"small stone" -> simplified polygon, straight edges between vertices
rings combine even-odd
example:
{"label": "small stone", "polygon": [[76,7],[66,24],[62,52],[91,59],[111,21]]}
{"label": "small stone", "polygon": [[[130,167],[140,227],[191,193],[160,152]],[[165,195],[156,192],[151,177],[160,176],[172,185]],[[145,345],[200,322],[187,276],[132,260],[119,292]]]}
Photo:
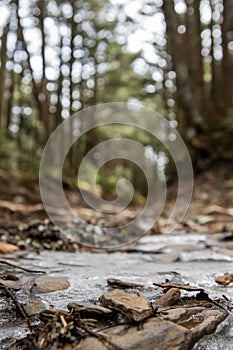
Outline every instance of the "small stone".
{"label": "small stone", "polygon": [[3,285],[5,287],[16,290],[18,290],[22,287],[20,287],[20,283],[17,281],[8,280],[2,279],[0,277],[0,285]]}
{"label": "small stone", "polygon": [[112,278],[107,279],[108,286],[109,285],[113,288],[129,289],[132,288],[141,288],[145,286],[143,284],[128,282],[122,281],[118,279]]}
{"label": "small stone", "polygon": [[38,314],[43,311],[47,309],[46,308],[44,304],[39,298],[36,298],[30,301],[25,305],[24,304],[24,308],[28,316],[32,316]]}
{"label": "small stone", "polygon": [[122,290],[116,289],[106,293],[100,298],[101,303],[105,306],[116,311],[121,313],[130,319],[138,322],[152,315],[153,311],[148,302],[148,301],[141,297],[139,293],[127,293]]}
{"label": "small stone", "polygon": [[70,284],[67,277],[57,277],[45,276],[41,276],[36,279],[33,286],[32,287],[31,292],[36,294],[47,293],[56,291],[60,290],[64,290],[70,287]]}
{"label": "small stone", "polygon": [[168,291],[157,300],[155,301],[154,306],[170,306],[176,304],[179,299],[181,294],[179,289],[177,288],[170,288]]}
{"label": "small stone", "polygon": [[219,323],[226,319],[227,313],[221,310],[211,309],[207,309],[197,306],[199,307],[181,308],[183,307],[166,310],[166,314],[162,314],[158,317],[152,317],[144,321],[139,328],[131,324],[126,324],[112,327],[98,332],[98,334],[111,342],[111,344],[106,341],[102,341],[101,337],[88,337],[84,339],[79,346],[79,350],[112,350],[116,349],[133,350],[139,349],[142,350],[187,350],[192,348],[195,343],[204,335],[214,332]]}

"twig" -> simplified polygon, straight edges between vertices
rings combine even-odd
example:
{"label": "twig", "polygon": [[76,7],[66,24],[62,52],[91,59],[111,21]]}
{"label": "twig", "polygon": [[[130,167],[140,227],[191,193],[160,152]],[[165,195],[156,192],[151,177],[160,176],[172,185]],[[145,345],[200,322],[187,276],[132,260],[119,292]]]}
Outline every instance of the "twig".
{"label": "twig", "polygon": [[5,292],[6,295],[11,298],[11,299],[14,303],[21,316],[27,321],[28,327],[30,330],[31,331],[32,331],[32,327],[30,323],[29,317],[23,306],[19,303],[16,297],[12,291],[0,282],[0,288],[3,288]]}
{"label": "twig", "polygon": [[164,282],[166,283],[153,283],[153,285],[163,288],[167,288],[171,289],[172,288],[176,288],[192,292],[195,291],[205,292],[204,291],[204,289],[200,287],[198,287],[192,286],[188,284],[186,285],[173,283],[169,282]]}
{"label": "twig", "polygon": [[28,272],[35,273],[46,273],[45,271],[37,270],[33,270],[29,269],[16,265],[4,260],[0,260],[0,264],[5,264],[9,266],[14,267],[21,270]]}

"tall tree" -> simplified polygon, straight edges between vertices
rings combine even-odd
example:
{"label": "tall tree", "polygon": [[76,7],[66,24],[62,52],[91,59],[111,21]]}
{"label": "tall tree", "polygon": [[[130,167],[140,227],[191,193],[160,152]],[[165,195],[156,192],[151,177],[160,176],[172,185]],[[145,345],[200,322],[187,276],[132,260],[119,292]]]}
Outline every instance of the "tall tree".
{"label": "tall tree", "polygon": [[1,39],[1,45],[0,62],[1,66],[0,67],[0,129],[4,127],[5,126],[4,119],[3,111],[4,97],[5,84],[6,72],[7,51],[7,37],[9,30],[9,25],[7,24],[3,30],[3,33]]}

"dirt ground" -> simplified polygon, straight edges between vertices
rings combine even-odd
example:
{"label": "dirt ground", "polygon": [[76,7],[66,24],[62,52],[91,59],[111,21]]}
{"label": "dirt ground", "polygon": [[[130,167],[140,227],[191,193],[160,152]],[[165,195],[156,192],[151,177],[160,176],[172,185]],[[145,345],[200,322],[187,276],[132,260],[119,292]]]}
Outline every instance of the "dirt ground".
{"label": "dirt ground", "polygon": [[[230,331],[232,323],[230,313],[232,306],[232,288],[224,288],[233,281],[231,269],[233,230],[233,180],[232,176],[233,164],[222,164],[205,171],[196,177],[193,196],[188,212],[174,234],[167,236],[162,234],[176,197],[177,188],[175,184],[169,187],[165,209],[149,236],[113,254],[97,251],[84,245],[80,245],[62,235],[49,220],[41,202],[38,183],[38,179],[17,170],[9,172],[0,168],[0,251],[3,272],[0,284],[2,291],[2,332],[4,349],[12,348],[35,349],[86,349],[92,348],[122,350],[131,341],[135,341],[131,348],[151,349],[151,342],[157,344],[162,334],[167,333],[159,349],[191,349],[196,341],[209,333],[213,333],[218,325],[226,319],[222,334],[219,330],[209,339],[204,337],[195,349],[205,349],[209,341],[219,348],[232,349],[233,340]],[[128,222],[137,215],[139,208],[135,205],[117,215],[108,217],[94,211],[86,206],[77,190],[64,183],[64,190],[71,206],[86,223],[116,225]],[[135,323],[135,298],[139,298],[138,288],[143,297],[139,301],[146,305],[142,307],[143,327]],[[137,293],[127,292],[128,302],[125,306],[125,293],[120,290],[122,286]],[[155,304],[157,314],[151,314],[151,302]],[[99,313],[103,314],[104,325],[99,322]],[[104,292],[108,292],[102,295],[102,307],[97,298]],[[30,317],[31,304],[36,316]],[[81,304],[66,304],[72,300]],[[125,336],[118,339],[118,331]],[[111,319],[106,318],[106,313],[111,313]],[[121,282],[121,278],[134,283]],[[161,293],[163,282],[165,287],[169,286]],[[50,306],[46,311],[43,302]],[[147,320],[148,302],[150,314]],[[27,326],[31,331],[24,333]],[[193,291],[198,291],[197,295],[192,295]],[[88,304],[82,300],[93,301]],[[39,291],[43,295],[38,299]],[[174,343],[174,334],[178,345]],[[109,335],[113,342],[109,343]],[[80,248],[87,251],[79,252]],[[143,339],[143,345],[138,343]]]}
{"label": "dirt ground", "polygon": [[[195,180],[192,200],[187,213],[181,224],[179,225],[179,229],[183,229],[201,232],[212,231],[233,231],[233,225],[232,221],[233,213],[233,164],[228,164],[219,164],[207,170],[196,176]],[[42,221],[47,218],[41,200],[38,183],[39,179],[18,170],[13,170],[10,172],[0,168],[0,223],[1,227],[18,227],[23,228],[36,220]],[[83,201],[77,189],[64,183],[64,189],[68,200],[72,208],[76,211],[78,215],[88,223],[95,224],[101,220],[105,224],[111,226],[112,222],[116,223],[126,223],[137,215],[139,209],[136,205],[117,215],[112,215],[104,216],[97,213],[86,205]],[[159,234],[166,222],[166,219],[174,204],[176,197],[177,189],[177,185],[173,184],[168,190],[165,208],[157,224],[152,231]]]}

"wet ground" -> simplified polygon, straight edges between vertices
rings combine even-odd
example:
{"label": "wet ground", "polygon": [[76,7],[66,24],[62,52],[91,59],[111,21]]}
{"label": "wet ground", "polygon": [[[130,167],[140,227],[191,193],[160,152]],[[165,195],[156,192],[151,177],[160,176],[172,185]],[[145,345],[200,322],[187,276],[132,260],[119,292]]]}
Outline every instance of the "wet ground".
{"label": "wet ground", "polygon": [[[155,287],[152,283],[162,283],[167,279],[174,283],[189,284],[202,287],[208,292],[210,297],[215,299],[224,296],[233,301],[233,284],[226,287],[217,284],[214,278],[227,272],[232,272],[233,263],[232,240],[219,241],[219,235],[189,234],[176,233],[178,234],[143,237],[134,248],[134,252],[128,253],[121,252],[107,253],[78,252],[74,253],[43,251],[39,254],[31,252],[20,258],[21,252],[16,252],[17,260],[12,259],[15,255],[3,256],[6,261],[10,256],[11,262],[30,269],[44,270],[48,276],[58,277],[65,276],[69,278],[70,286],[67,290],[59,291],[38,295],[47,309],[52,304],[55,308],[64,309],[70,301],[96,301],[107,289],[107,279],[111,277],[127,281],[141,283],[146,286],[140,293],[148,299],[152,299],[162,291],[160,287]],[[206,349],[210,350],[221,349],[228,350],[233,349],[233,320],[231,314],[217,329],[214,334],[206,336],[195,345],[194,350]],[[12,339],[22,337],[28,332],[27,325],[24,321],[18,322],[13,313],[7,317],[2,317],[0,335],[2,342],[1,349],[7,349]],[[17,271],[21,284],[21,289],[16,293],[19,301],[25,302],[25,298],[30,298],[28,292],[38,275],[21,271]],[[0,307],[2,316],[9,305],[6,300]],[[5,267],[9,273],[13,270],[9,267]],[[186,291],[181,293],[185,295]],[[38,296],[34,294],[33,298]]]}
{"label": "wet ground", "polygon": [[[163,227],[166,222],[167,214],[166,209],[154,231],[156,235],[143,237],[136,245],[125,247],[124,252],[106,253],[97,253],[85,251],[71,252],[78,249],[78,245],[66,239],[62,239],[56,229],[44,223],[45,215],[39,194],[38,181],[24,178],[25,174],[10,174],[0,168],[0,237],[1,241],[15,244],[20,250],[13,254],[0,254],[0,260],[6,260],[11,263],[31,269],[42,270],[46,272],[46,276],[60,277],[64,276],[68,278],[70,285],[69,289],[43,294],[31,294],[30,290],[39,274],[25,272],[0,263],[1,272],[18,275],[21,286],[20,290],[14,292],[19,302],[25,305],[28,301],[34,303],[34,308],[36,312],[51,305],[57,308],[66,309],[68,303],[72,301],[96,301],[107,289],[107,278],[117,278],[125,281],[142,283],[146,287],[139,292],[149,300],[162,294],[162,289],[153,285],[153,283],[163,283],[166,279],[175,283],[187,283],[204,288],[212,299],[220,298],[224,295],[232,304],[233,296],[233,283],[228,286],[224,287],[215,282],[216,277],[224,274],[233,272],[233,210],[232,205],[233,195],[232,164],[223,167],[218,166],[205,172],[195,179],[194,194],[188,214],[179,227],[179,232],[169,235],[157,234],[163,232]],[[24,337],[29,331],[27,323],[16,311],[14,303],[1,292],[0,316],[0,349],[7,349],[14,340]],[[233,350],[233,319],[230,313],[225,321],[220,324],[214,334],[206,335],[194,346],[194,350]],[[81,217],[87,222],[95,224],[102,220],[80,202],[80,196],[74,193],[73,189],[68,189],[66,194],[72,206],[81,213]],[[169,191],[167,206],[168,213],[173,206],[173,201],[176,196],[176,191],[172,187]],[[129,218],[134,214],[134,210],[126,212]],[[32,223],[33,219],[40,222],[36,225]],[[128,218],[120,217],[119,222]],[[182,291],[183,296],[188,292]]]}

